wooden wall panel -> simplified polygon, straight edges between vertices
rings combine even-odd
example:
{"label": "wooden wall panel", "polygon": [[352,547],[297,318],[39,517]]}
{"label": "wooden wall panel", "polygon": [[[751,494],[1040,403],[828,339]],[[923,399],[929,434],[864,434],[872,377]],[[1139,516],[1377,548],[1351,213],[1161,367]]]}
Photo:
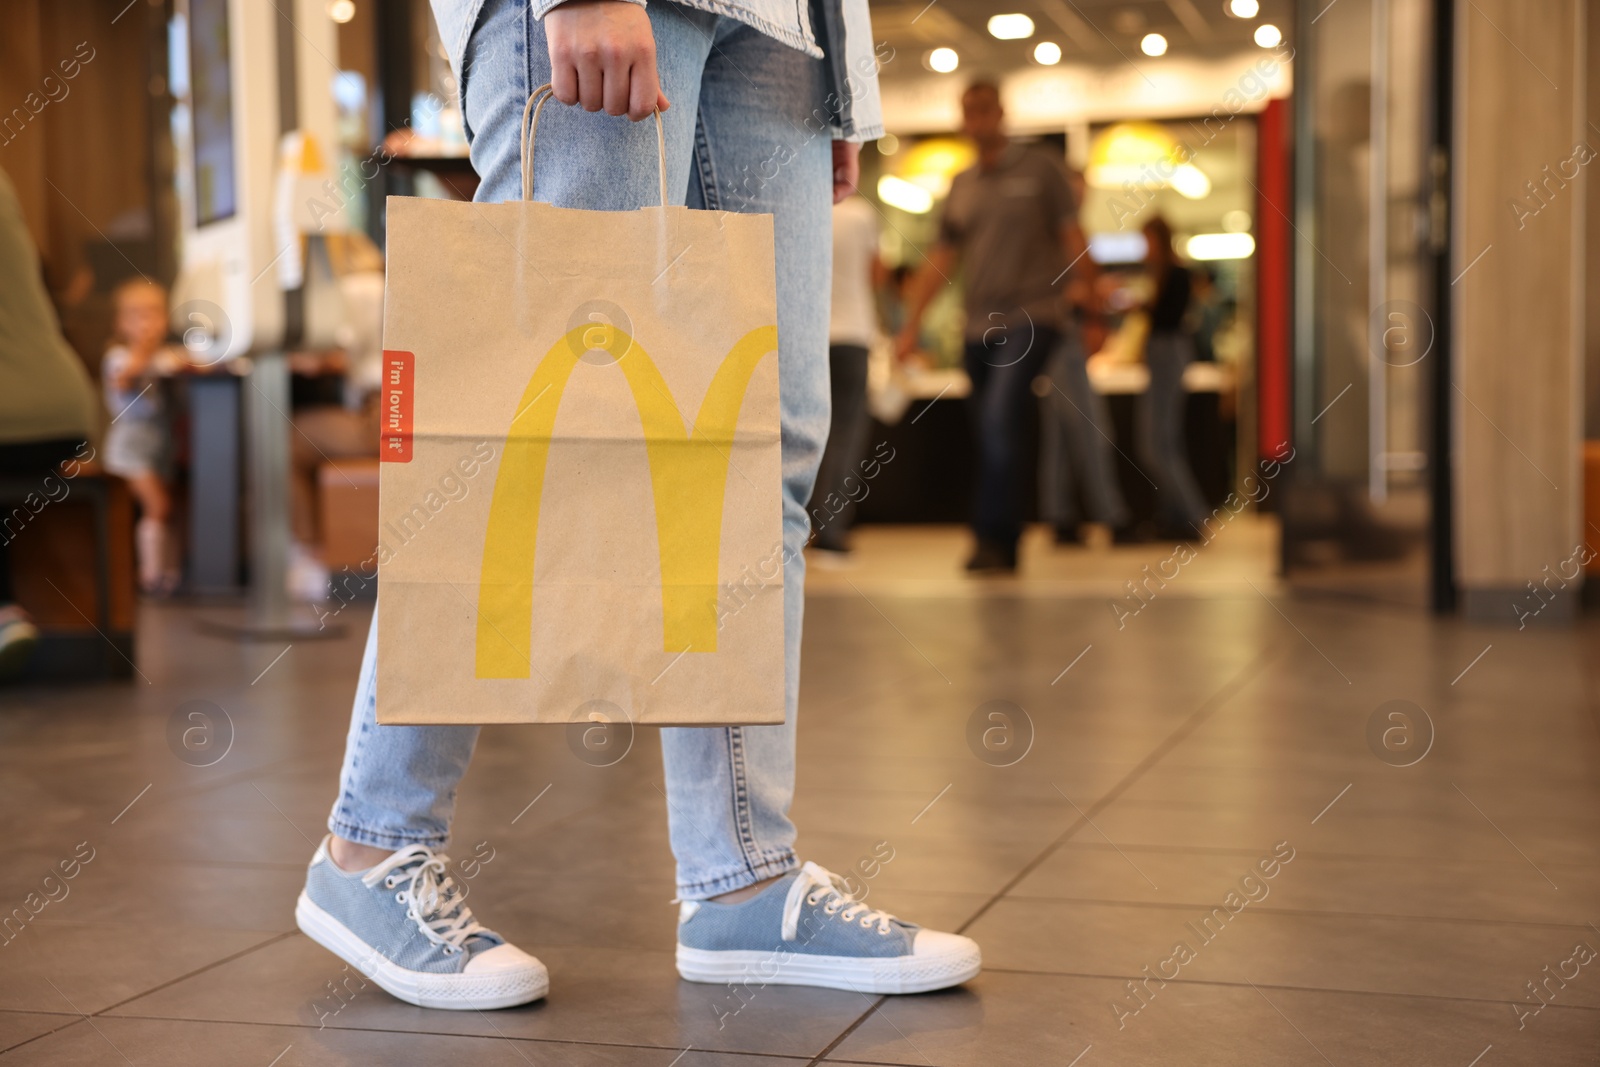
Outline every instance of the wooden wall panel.
{"label": "wooden wall panel", "polygon": [[[1589,0],[1462,0],[1456,7],[1458,72],[1456,85],[1457,149],[1455,164],[1456,220],[1455,482],[1458,580],[1467,614],[1516,622],[1515,597],[1571,556],[1581,537],[1582,488],[1580,475],[1584,256],[1582,234],[1587,174],[1596,164],[1570,162],[1600,140],[1585,133],[1585,8]],[[1554,617],[1569,617],[1577,603],[1575,590],[1546,609]]]}
{"label": "wooden wall panel", "polygon": [[17,187],[25,216],[44,261],[48,282],[62,312],[67,337],[92,366],[97,363],[109,324],[108,277],[86,278],[81,271],[98,259],[130,272],[114,251],[91,252],[94,246],[141,236],[149,249],[158,238],[151,215],[151,92],[151,31],[165,22],[165,0],[5,0],[5,21],[0,36],[0,163]]}
{"label": "wooden wall panel", "polygon": [[16,187],[23,213],[36,244],[43,244],[48,224],[43,194],[49,191],[44,181],[45,142],[26,107],[26,94],[36,91],[41,82],[42,70],[38,0],[16,0],[6,5],[4,33],[0,33],[0,164]]}
{"label": "wooden wall panel", "polygon": [[[1590,440],[1600,439],[1600,300],[1588,299],[1586,335],[1585,384],[1586,402],[1585,437]],[[1591,294],[1600,282],[1600,181],[1587,181],[1586,222],[1585,231],[1587,246],[1585,281]],[[1591,63],[1600,56],[1600,0],[1588,0],[1587,19],[1587,57]],[[1600,75],[1590,72],[1587,81],[1587,116],[1590,121],[1600,121]],[[1600,137],[1593,137],[1590,142],[1600,149]],[[1600,533],[1588,529],[1587,533],[1600,538]]]}

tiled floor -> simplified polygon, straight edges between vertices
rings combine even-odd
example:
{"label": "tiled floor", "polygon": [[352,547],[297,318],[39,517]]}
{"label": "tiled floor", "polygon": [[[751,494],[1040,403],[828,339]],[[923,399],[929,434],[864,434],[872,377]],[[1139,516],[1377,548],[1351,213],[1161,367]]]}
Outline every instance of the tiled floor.
{"label": "tiled floor", "polygon": [[[0,692],[0,802],[10,846],[0,872],[0,918],[56,895],[0,946],[0,1064],[301,1065],[345,1064],[758,1065],[857,1063],[964,1065],[1556,1065],[1600,1063],[1600,962],[1578,963],[1600,948],[1600,747],[1594,622],[1566,631],[1477,627],[1398,609],[1291,597],[1271,576],[1271,525],[1240,522],[1121,627],[1107,603],[1168,550],[1153,547],[1064,552],[1030,541],[1023,580],[967,581],[955,570],[962,538],[953,530],[866,530],[852,569],[814,572],[807,630],[797,813],[805,855],[842,869],[886,841],[895,853],[872,884],[873,903],[980,939],[986,972],[959,990],[887,1001],[847,993],[770,987],[745,998],[674,977],[672,893],[656,737],[642,730],[629,757],[604,770],[577,761],[554,728],[490,727],[462,795],[457,851],[494,850],[471,889],[477,912],[550,965],[552,996],[524,1010],[461,1014],[414,1009],[352,979],[342,1000],[330,994],[351,972],[293,930],[292,902],[331,801],[366,614],[349,608],[341,641],[243,647],[196,632],[197,607],[148,606],[134,684]],[[179,761],[168,739],[185,701],[214,701],[233,723],[232,748],[210,768]],[[1434,737],[1413,766],[1369,742],[1369,718],[1391,699],[1425,708]],[[976,708],[1009,700],[1021,757],[1010,764],[968,741]],[[81,865],[64,890],[45,875],[76,854]]]}

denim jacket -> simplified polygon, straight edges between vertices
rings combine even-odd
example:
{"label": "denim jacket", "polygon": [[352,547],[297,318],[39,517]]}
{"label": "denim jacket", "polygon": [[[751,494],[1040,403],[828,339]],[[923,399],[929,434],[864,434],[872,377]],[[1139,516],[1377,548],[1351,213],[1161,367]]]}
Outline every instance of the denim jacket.
{"label": "denim jacket", "polygon": [[[832,124],[842,138],[853,141],[873,140],[883,134],[877,76],[878,60],[872,39],[868,0],[678,0],[686,6],[738,20],[788,46],[828,61],[833,83],[827,104]],[[453,69],[459,79],[462,59],[484,0],[430,0]],[[560,0],[531,0],[532,15],[542,19]],[[631,0],[644,6],[647,0]]]}

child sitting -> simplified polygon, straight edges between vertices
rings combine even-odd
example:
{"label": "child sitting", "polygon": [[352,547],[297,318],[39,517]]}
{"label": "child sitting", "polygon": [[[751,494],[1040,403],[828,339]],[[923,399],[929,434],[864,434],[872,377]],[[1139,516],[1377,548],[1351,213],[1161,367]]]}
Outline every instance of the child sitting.
{"label": "child sitting", "polygon": [[105,355],[102,368],[106,403],[112,418],[105,437],[105,468],[126,480],[142,511],[135,534],[140,586],[147,593],[165,595],[175,591],[180,578],[176,552],[169,526],[172,508],[171,479],[171,434],[164,397],[158,379],[180,369],[186,361],[166,341],[168,330],[167,292],[161,285],[142,277],[124,282],[113,291],[114,342]]}

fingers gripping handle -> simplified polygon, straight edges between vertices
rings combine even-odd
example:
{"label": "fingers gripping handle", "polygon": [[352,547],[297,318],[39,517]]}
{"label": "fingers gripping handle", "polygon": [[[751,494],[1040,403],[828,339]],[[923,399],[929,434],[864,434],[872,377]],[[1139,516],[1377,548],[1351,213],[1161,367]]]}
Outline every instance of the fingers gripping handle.
{"label": "fingers gripping handle", "polygon": [[[524,200],[532,200],[534,193],[534,170],[533,166],[534,146],[539,118],[543,108],[553,96],[552,86],[547,82],[533,91],[526,103],[522,122],[521,157],[522,196]],[[659,110],[653,113],[657,135],[660,204],[664,207],[668,205],[664,129]]]}

